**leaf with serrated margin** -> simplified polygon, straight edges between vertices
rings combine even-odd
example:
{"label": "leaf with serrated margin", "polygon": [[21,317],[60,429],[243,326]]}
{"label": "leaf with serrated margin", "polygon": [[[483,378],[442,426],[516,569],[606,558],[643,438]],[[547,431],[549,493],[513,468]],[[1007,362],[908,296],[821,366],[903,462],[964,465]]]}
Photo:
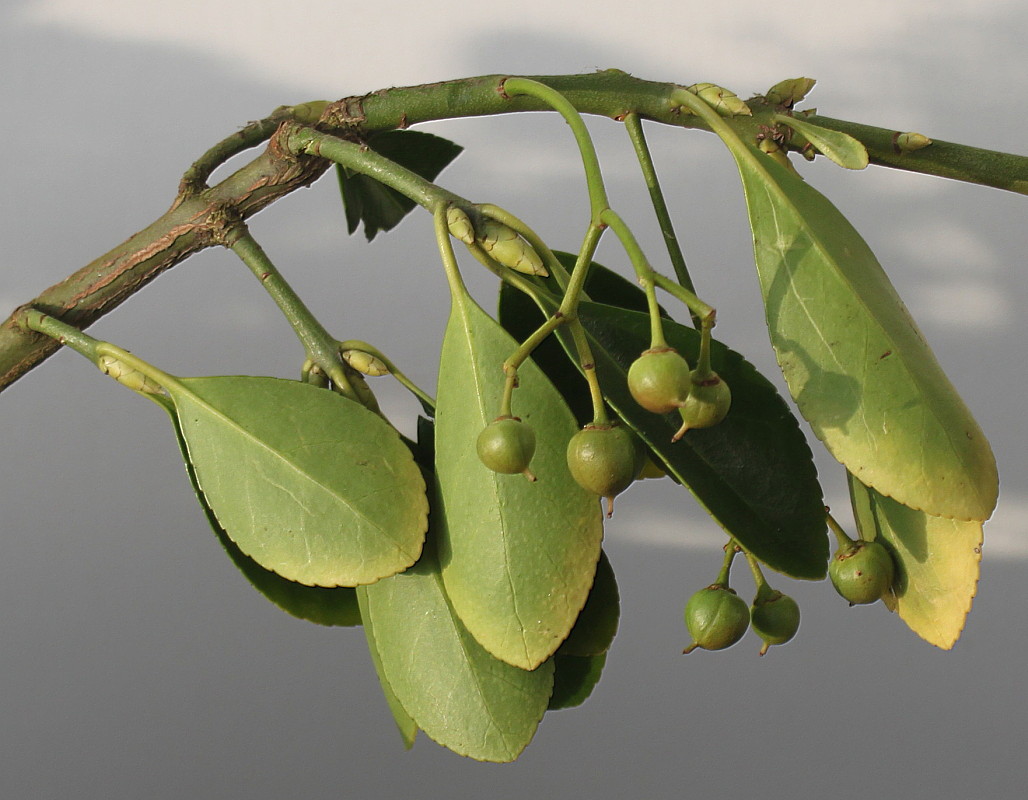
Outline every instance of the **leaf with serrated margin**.
{"label": "leaf with serrated margin", "polygon": [[335,393],[298,382],[264,377],[233,376],[178,379],[167,384],[196,482],[222,528],[247,556],[287,579],[316,586],[352,586],[371,582],[404,569],[418,559],[427,526],[427,502],[422,474],[395,429],[373,412]]}
{"label": "leaf with serrated margin", "polygon": [[[353,234],[363,221],[366,240],[371,241],[379,231],[390,231],[416,206],[414,201],[371,177],[337,165],[336,170],[347,221],[348,233]],[[377,153],[431,181],[463,151],[462,147],[442,137],[420,131],[394,130],[380,133],[369,139],[368,146]]]}
{"label": "leaf with serrated margin", "polygon": [[264,568],[243,553],[222,529],[199,487],[175,413],[173,404],[168,401],[164,405],[172,420],[187,473],[197,500],[208,522],[230,559],[256,591],[291,616],[324,626],[344,626],[349,627],[362,625],[355,589],[348,587],[321,587],[309,586],[290,581]]}
{"label": "leaf with serrated margin", "polygon": [[836,459],[865,484],[904,505],[941,517],[983,521],[991,515],[999,492],[996,464],[987,440],[935,358],[871,250],[842,214],[823,195],[741,141],[729,144],[742,177],[753,235],[755,256],[772,344],[790,390],[803,416]]}

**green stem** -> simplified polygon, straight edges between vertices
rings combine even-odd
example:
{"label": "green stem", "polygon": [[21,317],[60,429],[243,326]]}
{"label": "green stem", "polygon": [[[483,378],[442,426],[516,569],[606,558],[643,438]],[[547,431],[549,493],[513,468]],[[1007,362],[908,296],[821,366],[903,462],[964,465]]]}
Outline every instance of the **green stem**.
{"label": "green stem", "polygon": [[715,584],[729,589],[730,583],[730,571],[735,557],[739,551],[734,539],[729,541],[725,548],[725,554],[722,566]]}
{"label": "green stem", "polygon": [[755,601],[753,602],[758,603],[771,597],[774,593],[774,591],[767,582],[763,574],[758,560],[748,551],[743,549],[744,556],[751,571],[756,588]]}
{"label": "green stem", "polygon": [[596,151],[582,116],[572,103],[558,91],[541,82],[526,78],[509,78],[502,83],[501,91],[509,97],[528,95],[542,100],[563,116],[570,127],[578,145],[585,173],[589,196],[592,220],[595,225],[600,215],[609,205]]}
{"label": "green stem", "polygon": [[448,204],[440,202],[433,209],[434,231],[438,248],[451,294],[451,299],[454,304],[461,303],[468,297],[467,289],[460,274],[458,263],[452,247],[447,217]]}
{"label": "green stem", "polygon": [[96,364],[100,354],[96,351],[100,341],[86,334],[80,330],[34,308],[28,308],[24,314],[24,323],[28,329],[48,336],[60,344],[68,347]]}
{"label": "green stem", "polygon": [[[232,207],[244,219],[296,189],[307,186],[324,172],[328,163],[315,159],[297,159],[281,134],[272,134],[268,149],[213,187],[195,196],[179,197],[171,209],[143,230],[14,311],[0,327],[0,391],[55,352],[59,344],[28,329],[22,322],[26,307],[31,304],[82,330],[114,309],[170,267],[217,241],[210,234],[210,219],[219,208]],[[545,101],[525,95],[510,98],[500,88],[511,76],[489,75],[419,86],[391,88],[362,96],[344,98],[329,105],[319,117],[319,129],[345,131],[348,136],[363,136],[429,121],[553,109]],[[941,141],[916,152],[897,154],[892,141],[897,131],[812,115],[810,122],[854,136],[866,146],[872,163],[1028,194],[1028,157],[979,149]],[[579,75],[537,76],[530,78],[556,91],[580,112],[622,120],[629,114],[683,128],[712,129],[704,117],[680,112],[681,102],[670,102],[671,95],[682,90],[677,84],[641,80],[617,69]],[[756,119],[729,119],[726,124],[752,133]],[[767,105],[759,97],[748,104],[756,113],[767,112]],[[221,156],[212,156],[205,161],[215,164]]]}
{"label": "green stem", "polygon": [[[165,407],[170,409],[168,397],[157,395],[162,389],[178,383],[176,378],[113,344],[96,339],[61,321],[36,309],[29,308],[25,314],[25,324],[32,330],[46,335],[80,354],[113,378]],[[105,356],[119,363],[117,371],[105,365]],[[129,372],[139,372],[146,380],[131,380]]]}
{"label": "green stem", "polygon": [[329,378],[341,394],[358,402],[362,402],[346,374],[340,359],[337,342],[314,316],[281,274],[261,247],[242,222],[233,225],[224,235],[225,243],[243,262],[255,276],[283,313],[305,348],[307,358],[319,367]]}
{"label": "green stem", "polygon": [[390,375],[417,397],[424,404],[433,409],[435,408],[435,400],[408,377],[380,350],[369,343],[359,340],[347,340],[338,343],[338,349],[341,351],[350,349],[363,351],[382,361],[388,370]]}
{"label": "green stem", "polygon": [[[632,113],[626,116],[624,121],[635,151],[667,249],[671,261],[677,278],[680,284],[689,291],[695,294],[695,288],[687,267],[659,181],[652,157],[645,138],[642,123],[637,114]],[[692,317],[695,328],[699,326],[699,318],[694,313]]]}
{"label": "green stem", "polygon": [[315,101],[293,106],[282,106],[276,109],[266,118],[251,122],[242,128],[211,147],[186,170],[180,182],[179,191],[179,200],[184,197],[194,195],[208,189],[207,181],[214,170],[236,155],[269,139],[274,132],[284,120],[291,119],[312,124],[329,105],[328,101]]}
{"label": "green stem", "polygon": [[701,321],[708,320],[713,328],[716,317],[716,309],[704,302],[694,294],[669,278],[655,271],[651,271],[654,284],[667,292],[687,306],[691,313],[697,316]]}
{"label": "green stem", "polygon": [[362,145],[317,130],[311,127],[288,122],[283,128],[282,138],[290,152],[321,157],[370,177],[387,186],[394,189],[423,207],[430,210],[440,203],[446,204],[453,203],[462,206],[468,205],[464,199],[441,188],[414,172]]}
{"label": "green stem", "polygon": [[856,541],[848,535],[842,527],[834,518],[826,508],[826,516],[828,527],[836,537],[840,548],[845,549],[849,548],[856,544]]}
{"label": "green stem", "polygon": [[1028,157],[968,146],[935,139],[928,147],[912,152],[902,152],[896,145],[896,137],[902,132],[812,114],[802,119],[816,125],[849,134],[862,143],[867,148],[870,163],[887,167],[987,186],[1022,194],[1028,194]]}
{"label": "green stem", "polygon": [[711,328],[713,327],[713,322],[712,318],[708,316],[703,318],[701,322],[701,333],[700,346],[696,368],[693,373],[692,379],[694,383],[701,383],[712,376],[713,372],[711,368],[710,359]]}
{"label": "green stem", "polygon": [[616,212],[608,208],[601,215],[602,222],[610,227],[620,241],[630,260],[646,295],[651,329],[651,349],[667,348],[663,330],[653,277],[655,274],[630,228]]}

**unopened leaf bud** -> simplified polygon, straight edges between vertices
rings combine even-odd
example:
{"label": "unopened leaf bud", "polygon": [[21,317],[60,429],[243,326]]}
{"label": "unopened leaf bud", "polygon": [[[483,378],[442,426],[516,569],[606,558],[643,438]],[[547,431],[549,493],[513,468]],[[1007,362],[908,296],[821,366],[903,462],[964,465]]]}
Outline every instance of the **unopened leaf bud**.
{"label": "unopened leaf bud", "polygon": [[484,219],[475,238],[482,248],[498,263],[521,273],[546,277],[548,274],[540,257],[528,242],[509,226],[492,219]]}
{"label": "unopened leaf bud", "polygon": [[776,84],[767,91],[765,98],[769,104],[786,108],[790,108],[806,96],[816,83],[815,79],[802,77],[793,79],[786,79]]}
{"label": "unopened leaf bud", "polygon": [[714,108],[721,116],[751,115],[752,113],[748,106],[734,93],[724,88],[711,83],[698,83],[685,88],[690,92],[694,94]]}
{"label": "unopened leaf bud", "polygon": [[456,206],[450,206],[447,210],[447,214],[446,218],[449,231],[454,237],[468,245],[473,244],[475,240],[475,232],[471,220],[463,210]]}
{"label": "unopened leaf bud", "polygon": [[342,352],[342,356],[345,362],[353,369],[365,375],[372,376],[380,376],[390,374],[390,370],[382,360],[364,351],[351,349]]}
{"label": "unopened leaf bud", "polygon": [[897,149],[901,152],[910,152],[922,149],[929,146],[933,143],[931,139],[924,135],[916,132],[906,132],[898,134],[895,138],[895,144]]}
{"label": "unopened leaf bud", "polygon": [[97,365],[101,372],[111,377],[126,387],[138,392],[146,394],[159,394],[163,391],[161,386],[145,375],[139,370],[129,366],[115,356],[105,355],[98,358]]}

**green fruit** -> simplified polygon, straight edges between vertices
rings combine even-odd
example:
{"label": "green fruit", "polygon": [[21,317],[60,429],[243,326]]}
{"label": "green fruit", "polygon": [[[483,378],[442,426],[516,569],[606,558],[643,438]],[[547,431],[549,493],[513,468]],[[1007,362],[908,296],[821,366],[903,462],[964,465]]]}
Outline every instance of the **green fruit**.
{"label": "green fruit", "polygon": [[885,547],[876,541],[861,541],[840,548],[833,556],[829,565],[829,576],[837,592],[852,605],[873,603],[882,598],[892,585],[895,569],[893,559]]}
{"label": "green fruit", "polygon": [[671,441],[678,441],[689,429],[710,427],[721,422],[728,413],[731,403],[731,391],[727,383],[714,372],[707,372],[705,376],[697,375],[698,370],[692,373],[689,393],[684,403],[679,409],[683,424],[673,437]]}
{"label": "green fruit", "polygon": [[759,654],[763,656],[772,645],[784,644],[793,638],[798,630],[800,619],[800,612],[797,602],[790,597],[776,590],[772,590],[767,594],[755,600],[750,610],[751,622],[754,630],[765,642]]}
{"label": "green fruit", "polygon": [[578,484],[588,491],[608,499],[608,517],[612,515],[613,498],[627,488],[635,479],[641,468],[641,450],[635,437],[627,428],[619,425],[602,425],[590,424],[577,432],[568,443],[567,460],[570,472]]}
{"label": "green fruit", "polygon": [[685,359],[673,348],[665,347],[645,351],[631,364],[628,373],[628,387],[634,399],[644,408],[654,413],[663,414],[673,411],[685,402],[690,388],[690,368]]}
{"label": "green fruit", "polygon": [[698,647],[707,650],[719,650],[727,648],[738,642],[744,635],[750,623],[750,612],[746,603],[730,588],[721,584],[716,583],[694,593],[687,602],[684,613],[685,624],[694,641],[682,653],[687,653]]}
{"label": "green fruit", "polygon": [[535,451],[536,439],[533,429],[517,417],[501,416],[481,431],[476,442],[478,456],[485,466],[498,473],[507,474],[525,473],[530,479],[535,479],[527,469]]}

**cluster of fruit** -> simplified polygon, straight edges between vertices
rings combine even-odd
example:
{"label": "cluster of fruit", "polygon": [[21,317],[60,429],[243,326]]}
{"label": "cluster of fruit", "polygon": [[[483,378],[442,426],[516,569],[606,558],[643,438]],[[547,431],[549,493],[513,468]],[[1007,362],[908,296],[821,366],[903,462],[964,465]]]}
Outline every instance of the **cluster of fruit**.
{"label": "cluster of fruit", "polygon": [[[664,345],[646,350],[632,364],[628,373],[628,385],[633,398],[644,408],[656,414],[680,413],[682,424],[672,439],[677,442],[689,429],[711,427],[725,418],[731,403],[731,389],[709,366],[709,358],[702,357],[697,369],[690,369],[687,361],[673,348]],[[569,470],[579,485],[588,491],[608,500],[608,517],[611,512],[613,498],[634,482],[647,462],[644,446],[627,426],[605,420],[597,419],[578,431],[569,441],[567,455]],[[523,474],[532,481],[536,479],[529,468],[536,444],[534,430],[518,417],[504,413],[483,429],[477,440],[477,451],[480,459],[489,469],[502,474]]]}

